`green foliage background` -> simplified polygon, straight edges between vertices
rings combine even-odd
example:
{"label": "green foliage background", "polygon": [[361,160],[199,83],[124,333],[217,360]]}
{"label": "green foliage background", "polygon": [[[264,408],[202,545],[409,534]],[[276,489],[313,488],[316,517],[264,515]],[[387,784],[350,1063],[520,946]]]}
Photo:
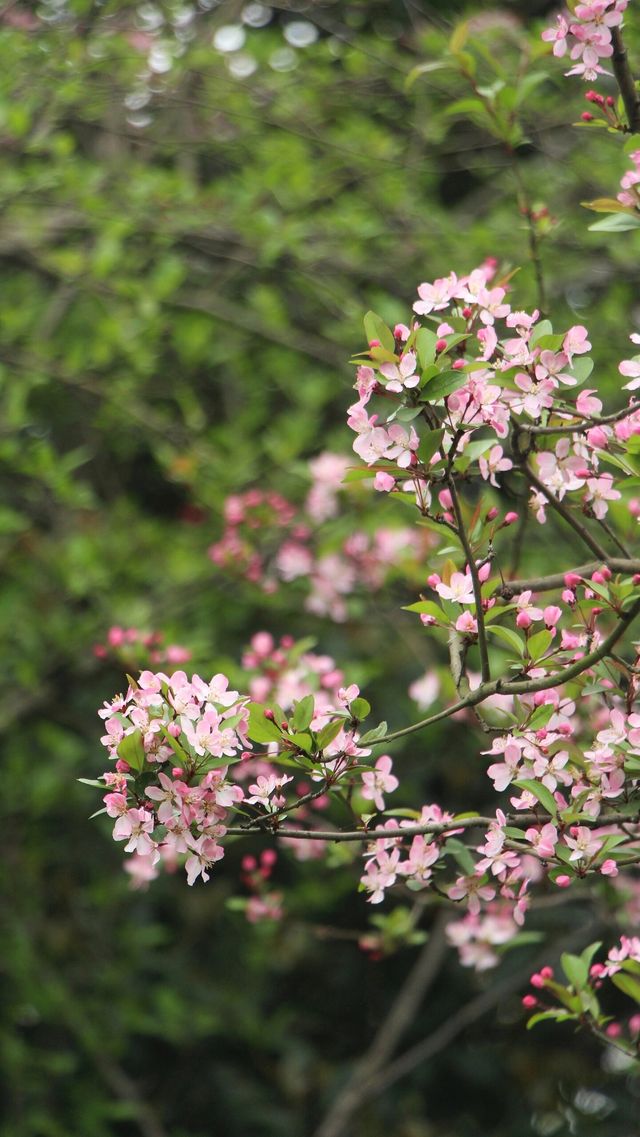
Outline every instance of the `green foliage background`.
{"label": "green foliage background", "polygon": [[[131,893],[107,824],[87,821],[95,801],[75,779],[102,771],[96,708],[124,684],[121,672],[91,654],[111,624],[137,625],[191,646],[200,672],[232,666],[254,630],[309,635],[371,686],[380,714],[399,724],[414,712],[405,690],[431,659],[411,620],[398,625],[397,606],[409,599],[399,586],[342,627],[303,615],[296,594],[266,598],[215,576],[205,549],[220,533],[224,495],[260,483],[299,499],[308,485],[305,460],[324,449],[350,450],[343,412],[352,396],[348,356],[362,344],[362,313],[372,307],[389,321],[405,319],[417,283],[494,256],[520,270],[517,285],[522,307],[535,305],[536,292],[510,159],[481,123],[447,108],[466,93],[453,70],[430,70],[406,86],[415,65],[443,60],[453,21],[469,15],[492,60],[512,75],[521,51],[538,53],[543,5],[403,3],[348,0],[271,9],[236,54],[214,48],[215,31],[243,19],[241,4],[51,3],[5,5],[0,13],[0,408],[0,514],[2,677],[4,912],[2,951],[6,985],[2,1062],[7,1081],[3,1137],[206,1137],[273,1137],[311,1133],[371,1037],[411,964],[409,951],[375,963],[348,936],[366,928],[368,914],[347,866],[280,865],[278,882],[288,891],[290,918],[280,927],[251,927],[225,903],[237,888],[238,847],[205,889],[166,877],[144,894]],[[631,1132],[634,1091],[600,1065],[590,1044],[553,1034],[524,1035],[515,994],[357,1114],[353,1137],[472,1137]],[[639,321],[637,242],[589,232],[580,201],[612,192],[626,164],[615,139],[570,128],[582,109],[579,92],[545,56],[535,66],[547,75],[522,106],[526,136],[516,145],[516,160],[533,202],[545,203],[557,221],[542,251],[550,308],[592,328],[599,386],[614,390],[628,331]],[[430,801],[483,793],[463,726],[404,751],[415,784]],[[478,989],[453,959],[409,1031],[409,1044],[451,1019]],[[295,19],[311,21],[320,34],[309,47],[288,47],[282,32]],[[170,60],[169,69],[145,70],[153,46]],[[254,60],[252,74],[236,75],[242,59]]]}

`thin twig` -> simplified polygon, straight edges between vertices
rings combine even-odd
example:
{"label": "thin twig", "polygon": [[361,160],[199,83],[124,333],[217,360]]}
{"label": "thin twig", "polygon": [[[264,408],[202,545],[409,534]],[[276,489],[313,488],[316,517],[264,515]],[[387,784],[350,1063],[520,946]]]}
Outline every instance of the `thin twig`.
{"label": "thin twig", "polygon": [[487,642],[482,603],[481,584],[473,552],[466,533],[459,500],[454,480],[450,477],[447,484],[451,495],[453,507],[457,523],[458,535],[464,550],[472,581],[476,613],[478,633],[478,646],[480,655],[482,682],[489,682],[491,677]]}
{"label": "thin twig", "polygon": [[523,433],[531,435],[551,435],[573,433],[581,433],[594,427],[613,423],[625,418],[640,410],[640,402],[631,404],[627,407],[605,416],[588,416],[582,417],[579,423],[568,423],[562,426],[558,425],[550,426],[541,425],[537,426],[520,424],[520,428]]}
{"label": "thin twig", "polygon": [[533,472],[530,467],[523,463],[522,468],[524,474],[527,479],[546,499],[553,510],[567,522],[590,550],[603,561],[606,561],[607,553],[593,537],[582,523],[575,518],[573,514],[544,484]]}

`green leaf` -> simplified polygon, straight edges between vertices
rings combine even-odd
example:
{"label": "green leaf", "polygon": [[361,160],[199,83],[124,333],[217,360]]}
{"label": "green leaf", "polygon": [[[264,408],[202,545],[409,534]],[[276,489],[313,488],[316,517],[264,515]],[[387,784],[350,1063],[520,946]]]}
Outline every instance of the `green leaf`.
{"label": "green leaf", "polygon": [[137,729],[130,734],[126,736],[122,739],[117,748],[117,753],[119,758],[128,763],[131,769],[138,773],[143,769],[145,762],[145,755],[141,731]]}
{"label": "green leaf", "polygon": [[255,703],[249,703],[249,722],[247,730],[248,737],[253,741],[258,743],[263,744],[275,741],[280,742],[282,739],[282,733],[273,721],[265,717],[264,712],[266,708],[263,705]]}
{"label": "green leaf", "polygon": [[170,732],[165,724],[160,724],[160,730],[163,736],[176,755],[182,765],[187,765],[191,760],[191,756]]}
{"label": "green leaf", "polygon": [[364,698],[358,697],[349,704],[349,710],[352,717],[356,720],[361,721],[369,715],[371,711],[371,707],[368,701]]}
{"label": "green leaf", "polygon": [[468,377],[463,370],[448,370],[442,372],[436,377],[430,380],[423,389],[424,398],[428,402],[435,402],[445,398],[466,384]]}
{"label": "green leaf", "polygon": [[589,377],[593,369],[594,364],[592,359],[587,356],[574,357],[571,367],[565,369],[566,373],[572,375],[577,381],[577,385],[584,383]]}
{"label": "green leaf", "polygon": [[536,1013],[528,1020],[526,1028],[528,1030],[540,1022],[547,1020],[552,1020],[558,1022],[562,1022],[575,1019],[576,1014],[558,1008]]}
{"label": "green leaf", "polygon": [[388,729],[387,723],[383,721],[379,725],[362,736],[357,743],[358,747],[367,746],[381,740],[386,736]]}
{"label": "green leaf", "polygon": [[513,783],[519,788],[531,792],[553,818],[557,815],[557,805],[551,791],[541,783],[533,779],[524,779]]}
{"label": "green leaf", "polygon": [[336,737],[340,732],[344,725],[345,719],[338,719],[330,722],[323,726],[316,736],[318,750],[324,751]]}
{"label": "green leaf", "polygon": [[615,199],[603,197],[595,199],[591,201],[584,201],[580,203],[582,207],[600,213],[604,213],[608,214],[619,213],[633,214],[633,207],[626,206]]}
{"label": "green leaf", "polygon": [[313,694],[309,694],[294,704],[290,722],[294,731],[305,731],[309,727],[315,712],[315,702]]}
{"label": "green leaf", "polygon": [[529,638],[527,645],[529,656],[533,661],[539,660],[546,652],[550,646],[554,638],[552,632],[545,629],[538,632]]}
{"label": "green leaf", "polygon": [[632,230],[640,227],[640,213],[636,216],[631,216],[617,213],[608,215],[588,227],[590,231],[609,232],[623,232]]}
{"label": "green leaf", "polygon": [[556,707],[551,703],[545,703],[536,708],[528,722],[528,726],[530,730],[537,730],[546,726],[550,719],[556,711]]}
{"label": "green leaf", "polygon": [[446,852],[451,852],[464,873],[469,876],[473,875],[475,867],[474,861],[469,849],[463,842],[456,838],[449,838],[446,842],[444,848]]}
{"label": "green leaf", "polygon": [[375,470],[368,468],[356,467],[347,470],[342,480],[342,484],[346,484],[375,478]]}
{"label": "green leaf", "polygon": [[75,779],[80,783],[90,786],[90,787],[99,789],[104,792],[107,788],[104,782],[92,779],[82,778]]}
{"label": "green leaf", "polygon": [[616,987],[640,1005],[640,981],[630,975],[620,972],[612,975],[612,981]]}
{"label": "green leaf", "polygon": [[290,740],[297,747],[305,753],[309,755],[313,752],[313,745],[311,735],[306,732],[289,733]]}
{"label": "green leaf", "polygon": [[500,639],[516,652],[519,658],[523,658],[525,650],[525,643],[522,637],[517,634],[513,629],[503,627],[499,625],[492,624],[486,627],[486,631],[496,636]]}
{"label": "green leaf", "polygon": [[444,428],[430,431],[421,438],[418,453],[420,459],[425,465],[429,464],[433,456],[439,449],[441,445],[444,432]]}
{"label": "green leaf", "polygon": [[408,606],[404,606],[403,610],[429,615],[439,621],[444,620],[444,615],[442,609],[435,602],[429,601],[420,601]]}
{"label": "green leaf", "polygon": [[565,974],[569,982],[577,992],[587,985],[589,974],[589,966],[587,962],[578,956],[566,952],[561,954],[561,963]]}
{"label": "green leaf", "polygon": [[425,328],[420,328],[416,336],[416,350],[419,362],[423,371],[434,363],[436,352],[436,344],[438,339],[437,334]]}
{"label": "green leaf", "polygon": [[368,311],[364,318],[364,325],[366,338],[368,343],[377,340],[385,350],[395,354],[395,340],[392,332],[381,318],[377,314],[372,311]]}

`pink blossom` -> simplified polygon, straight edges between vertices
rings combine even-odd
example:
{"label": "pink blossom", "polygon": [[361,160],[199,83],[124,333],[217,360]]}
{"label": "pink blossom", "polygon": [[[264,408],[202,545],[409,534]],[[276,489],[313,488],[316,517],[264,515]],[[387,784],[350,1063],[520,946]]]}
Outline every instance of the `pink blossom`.
{"label": "pink blossom", "polygon": [[451,577],[449,585],[441,581],[435,586],[438,593],[443,599],[454,601],[460,604],[475,604],[472,579],[469,573],[454,572]]}
{"label": "pink blossom", "polygon": [[393,792],[399,785],[398,779],[391,773],[393,763],[391,757],[387,755],[383,755],[377,760],[374,771],[365,771],[362,775],[363,787],[361,791],[363,798],[373,801],[378,811],[384,811],[385,805],[383,794]]}

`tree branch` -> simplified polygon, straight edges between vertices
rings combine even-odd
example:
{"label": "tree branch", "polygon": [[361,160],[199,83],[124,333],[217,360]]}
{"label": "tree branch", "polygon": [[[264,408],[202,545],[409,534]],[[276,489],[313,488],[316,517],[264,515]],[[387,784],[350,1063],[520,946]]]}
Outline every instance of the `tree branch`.
{"label": "tree branch", "polygon": [[537,477],[525,462],[521,467],[526,478],[546,499],[553,510],[567,522],[592,552],[603,561],[606,562],[607,554],[582,523],[575,518],[572,512],[553,494],[547,488],[541,480]]}
{"label": "tree branch", "polygon": [[612,27],[611,32],[613,49],[612,64],[614,73],[624,104],[628,122],[629,133],[640,133],[640,97],[629,64],[627,54],[622,37],[621,30],[617,27]]}
{"label": "tree branch", "polygon": [[415,1017],[426,992],[436,979],[447,949],[445,930],[448,916],[441,912],[434,928],[387,1015],[381,1024],[371,1045],[356,1065],[349,1080],[335,1099],[325,1117],[315,1132],[314,1137],[342,1137],[350,1120],[369,1095],[369,1085],[387,1065],[402,1036]]}
{"label": "tree branch", "polygon": [[496,588],[494,595],[499,596],[506,600],[525,591],[542,592],[565,587],[564,577],[570,572],[587,579],[594,572],[600,569],[604,563],[612,572],[629,575],[640,574],[640,560],[607,557],[604,561],[593,561],[559,573],[527,579],[508,581]]}
{"label": "tree branch", "polygon": [[453,478],[449,477],[447,484],[451,495],[457,526],[459,539],[463,547],[472,580],[478,631],[478,645],[480,654],[482,682],[488,682],[491,676],[482,604],[481,585],[473,552],[466,533],[463,520],[458,496]]}

